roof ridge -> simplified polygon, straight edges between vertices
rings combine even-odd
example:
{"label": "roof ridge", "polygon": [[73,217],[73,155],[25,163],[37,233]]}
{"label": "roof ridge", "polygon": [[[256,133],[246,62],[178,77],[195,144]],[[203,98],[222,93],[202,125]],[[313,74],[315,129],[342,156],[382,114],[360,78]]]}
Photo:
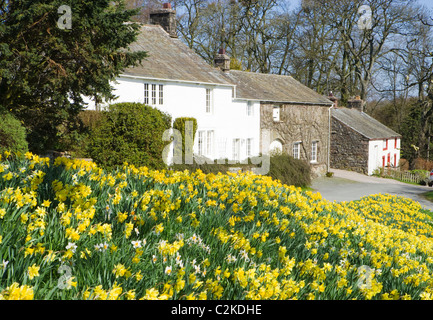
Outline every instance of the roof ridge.
{"label": "roof ridge", "polygon": [[[347,126],[365,137],[369,139],[382,139],[390,137],[401,137],[401,135],[390,128],[381,122],[364,112],[344,107],[342,108],[337,108],[332,109],[332,113],[335,118]],[[356,117],[359,116],[364,117],[366,121],[371,122],[366,124],[369,128],[362,128],[362,123],[356,121]],[[369,129],[373,129],[377,132],[365,132]],[[354,119],[344,119],[344,117],[350,117]],[[382,128],[378,128],[379,125]]]}

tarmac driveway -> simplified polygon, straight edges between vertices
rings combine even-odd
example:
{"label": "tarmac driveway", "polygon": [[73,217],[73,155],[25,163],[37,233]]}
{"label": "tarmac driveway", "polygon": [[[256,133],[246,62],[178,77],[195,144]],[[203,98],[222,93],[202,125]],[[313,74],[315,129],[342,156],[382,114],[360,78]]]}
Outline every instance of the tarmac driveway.
{"label": "tarmac driveway", "polygon": [[422,194],[433,190],[433,188],[426,186],[419,186],[400,182],[395,180],[368,176],[353,172],[334,169],[330,169],[334,174],[333,178],[322,177],[314,180],[311,187],[316,191],[320,192],[323,198],[330,201],[338,201],[336,202],[357,200],[364,196],[381,193],[385,193],[410,198],[418,202],[426,209],[433,211],[433,203],[425,199]]}

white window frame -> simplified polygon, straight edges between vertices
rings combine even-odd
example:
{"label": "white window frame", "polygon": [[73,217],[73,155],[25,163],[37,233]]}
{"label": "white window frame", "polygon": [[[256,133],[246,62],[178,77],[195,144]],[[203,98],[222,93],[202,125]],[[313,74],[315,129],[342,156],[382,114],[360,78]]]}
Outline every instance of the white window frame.
{"label": "white window frame", "polygon": [[253,138],[247,138],[246,141],[246,155],[247,157],[251,157],[253,154]]}
{"label": "white window frame", "polygon": [[144,83],[144,104],[149,105],[149,85],[148,83]]}
{"label": "white window frame", "polygon": [[241,143],[241,139],[237,138],[234,138],[232,144],[232,156],[233,160],[238,161],[240,161],[240,157]]}
{"label": "white window frame", "polygon": [[160,83],[158,87],[159,91],[158,89],[159,92],[158,94],[159,102],[158,100],[159,104],[159,105],[163,105],[164,103],[164,86],[161,84]]}
{"label": "white window frame", "polygon": [[162,84],[156,84],[144,83],[144,104],[149,105],[163,105],[164,103],[164,85]]}
{"label": "white window frame", "polygon": [[155,84],[151,84],[151,99],[152,105],[156,105],[157,103],[157,85]]}
{"label": "white window frame", "polygon": [[206,108],[205,110],[207,114],[212,114],[213,112],[213,89],[211,88],[206,88]]}
{"label": "white window frame", "polygon": [[317,141],[313,141],[311,147],[311,158],[310,162],[313,163],[317,163],[318,161],[318,145],[319,141],[315,140]]}
{"label": "white window frame", "polygon": [[214,140],[214,131],[212,130],[208,130],[206,133],[206,155],[210,156],[211,157],[213,152]]}
{"label": "white window frame", "polygon": [[280,122],[281,117],[280,112],[281,114],[281,107],[279,106],[273,106],[273,121],[276,122]]}
{"label": "white window frame", "polygon": [[205,135],[205,131],[198,131],[198,137],[197,141],[198,145],[198,154],[200,155],[204,155],[205,153],[204,146],[205,148],[204,139]]}
{"label": "white window frame", "polygon": [[197,140],[198,154],[202,156],[207,156],[212,157],[213,152],[214,148],[215,135],[214,130],[199,130],[198,133]]}
{"label": "white window frame", "polygon": [[292,152],[293,154],[293,158],[298,159],[300,159],[301,151],[301,143],[303,142],[298,141],[293,144],[293,148]]}
{"label": "white window frame", "polygon": [[247,103],[246,110],[246,115],[250,117],[253,116],[254,116],[254,106],[252,101],[248,101]]}

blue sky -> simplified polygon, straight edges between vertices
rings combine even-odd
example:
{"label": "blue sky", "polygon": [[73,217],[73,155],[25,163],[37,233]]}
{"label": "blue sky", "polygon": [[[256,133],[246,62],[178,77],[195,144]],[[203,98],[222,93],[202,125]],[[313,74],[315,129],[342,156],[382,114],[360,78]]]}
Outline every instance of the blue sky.
{"label": "blue sky", "polygon": [[[418,4],[419,3],[426,6],[427,8],[431,8],[433,11],[433,0],[418,0]],[[291,4],[291,8],[293,8],[300,4],[301,2],[301,0],[288,0]]]}
{"label": "blue sky", "polygon": [[433,9],[433,1],[431,0],[418,0],[419,3],[422,4],[427,7]]}

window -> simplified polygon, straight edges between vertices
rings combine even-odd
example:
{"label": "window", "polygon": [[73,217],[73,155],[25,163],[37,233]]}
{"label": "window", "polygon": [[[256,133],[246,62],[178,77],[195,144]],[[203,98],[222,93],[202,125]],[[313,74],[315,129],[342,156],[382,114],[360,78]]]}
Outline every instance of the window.
{"label": "window", "polygon": [[233,139],[233,160],[240,160],[240,139]]}
{"label": "window", "polygon": [[280,120],[280,107],[278,106],[274,106],[273,109],[273,119],[275,122],[279,122]]}
{"label": "window", "polygon": [[311,162],[316,163],[318,160],[318,141],[314,141],[312,142],[311,157]]}
{"label": "window", "polygon": [[205,132],[203,131],[199,131],[198,134],[198,154],[200,155],[204,155],[204,136]]}
{"label": "window", "polygon": [[164,101],[164,95],[163,93],[164,89],[164,85],[151,84],[145,83],[144,86],[144,104],[159,105],[163,105]]}
{"label": "window", "polygon": [[247,104],[247,108],[246,112],[247,116],[253,116],[254,114],[253,103],[250,101],[248,101]]}
{"label": "window", "polygon": [[144,86],[144,104],[147,104],[148,106],[149,102],[149,84],[145,83]]}
{"label": "window", "polygon": [[388,148],[388,139],[384,139],[386,140],[383,140],[383,150],[387,150]]}
{"label": "window", "polygon": [[247,157],[251,157],[253,153],[253,140],[252,138],[248,138],[246,141],[246,153]]}
{"label": "window", "polygon": [[395,141],[395,145],[394,148],[397,149],[398,144],[398,140],[396,137]]}
{"label": "window", "polygon": [[163,94],[163,85],[159,85],[159,105],[163,105],[164,102],[163,97],[164,99]]}
{"label": "window", "polygon": [[214,131],[207,131],[207,137],[206,146],[207,146],[206,150],[206,154],[209,156],[211,156],[213,151],[213,145],[214,135]]}
{"label": "window", "polygon": [[156,97],[156,84],[152,84],[152,105],[156,105],[157,102]]}
{"label": "window", "polygon": [[213,105],[212,96],[212,89],[207,88],[206,91],[206,113],[212,113],[212,103]]}
{"label": "window", "polygon": [[198,153],[199,155],[203,155],[212,156],[213,151],[214,147],[214,131],[198,131]]}
{"label": "window", "polygon": [[293,144],[293,157],[296,159],[300,159],[300,150],[301,142],[297,142]]}

